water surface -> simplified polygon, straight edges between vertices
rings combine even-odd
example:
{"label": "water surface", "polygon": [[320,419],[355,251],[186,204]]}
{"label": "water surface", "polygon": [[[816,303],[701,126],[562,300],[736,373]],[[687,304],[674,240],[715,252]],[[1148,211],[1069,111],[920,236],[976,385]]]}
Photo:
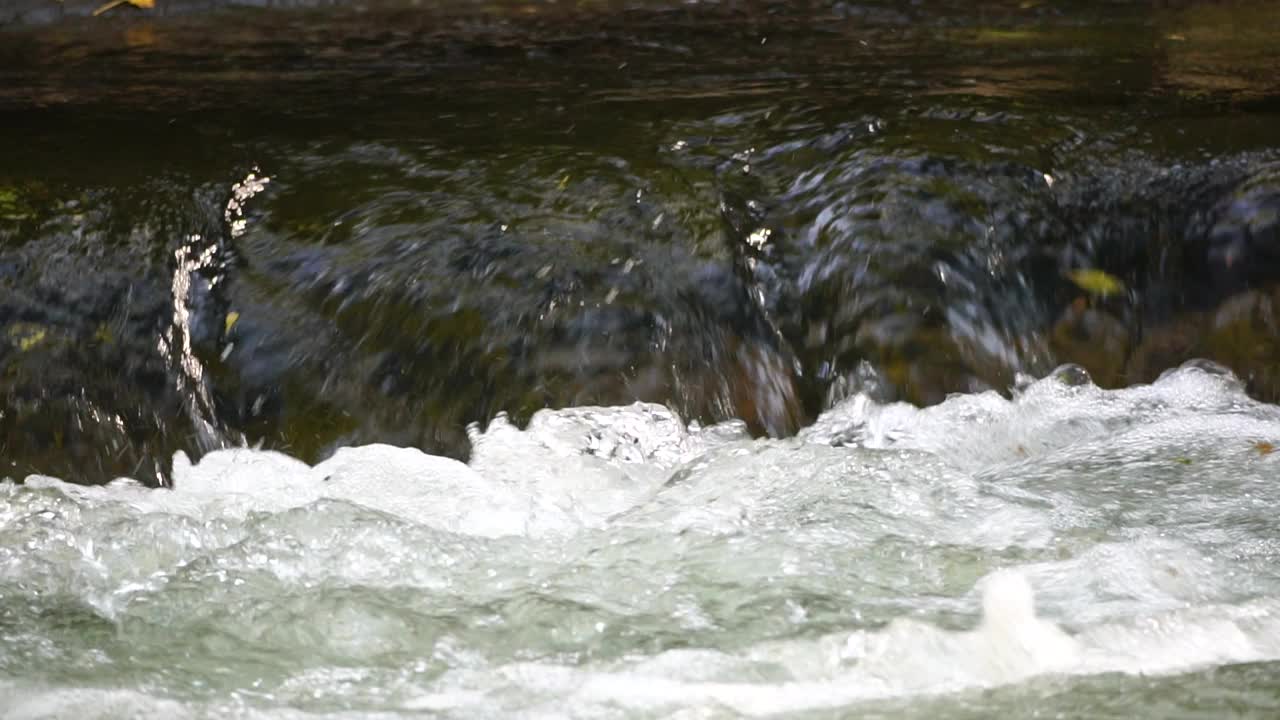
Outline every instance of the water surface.
{"label": "water surface", "polygon": [[[520,424],[541,407],[657,401],[704,422],[741,418],[755,435],[788,436],[855,389],[929,405],[954,392],[1009,389],[1017,372],[1043,375],[1065,361],[1081,364],[1109,388],[1147,381],[1193,357],[1211,358],[1237,371],[1256,398],[1278,399],[1275,292],[1279,275],[1275,9],[1270,3],[1136,6],[1131,4],[931,3],[443,4],[431,10],[393,3],[288,11],[176,4],[170,10],[12,25],[5,31],[0,86],[0,321],[0,427],[8,476],[39,472],[95,483],[121,475],[163,481],[171,453],[261,442],[313,462],[346,445],[385,441],[466,458],[465,426],[507,411]],[[1070,280],[1079,269],[1108,272],[1121,290],[1097,297]]]}
{"label": "water surface", "polygon": [[0,705],[6,717],[1275,717],[1280,702],[1274,477],[1280,401],[1280,16],[1272,3],[876,2],[295,3],[183,2],[89,18],[92,3],[65,2],[56,10],[29,1],[0,11],[0,479],[0,639]]}
{"label": "water surface", "polygon": [[1234,376],[1192,365],[1148,386],[1105,392],[1071,368],[1023,388],[1011,402],[994,393],[958,396],[927,410],[851,397],[793,440],[751,440],[741,423],[687,427],[658,405],[542,411],[523,432],[500,419],[476,436],[470,465],[385,444],[343,449],[315,467],[270,451],[221,450],[196,463],[177,457],[172,491],[128,483],[86,487],[40,477],[0,487],[4,696],[12,717],[659,717],[853,716],[892,717],[1271,717],[1276,711],[1280,640],[1274,481],[1280,409],[1248,400]]}

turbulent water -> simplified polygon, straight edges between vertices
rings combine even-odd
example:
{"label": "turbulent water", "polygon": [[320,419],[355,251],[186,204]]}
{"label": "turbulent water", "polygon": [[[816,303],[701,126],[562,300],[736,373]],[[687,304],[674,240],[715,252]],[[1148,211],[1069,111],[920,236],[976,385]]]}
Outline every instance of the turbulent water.
{"label": "turbulent water", "polygon": [[274,452],[237,448],[175,463],[174,489],[147,489],[128,482],[89,488],[40,477],[0,487],[0,695],[9,717],[745,717],[1274,717],[1280,708],[1280,524],[1277,520],[1280,408],[1248,400],[1232,375],[1201,363],[1170,373],[1154,384],[1117,391],[1100,390],[1077,368],[1065,368],[1005,399],[993,393],[959,396],[927,409],[850,397],[793,440],[752,440],[738,423],[688,427],[653,404],[540,412],[523,432],[499,418],[476,436],[470,464],[389,446],[347,447],[315,467]]}
{"label": "turbulent water", "polygon": [[1280,706],[1280,184],[1280,6],[1272,2],[593,0],[572,3],[507,0],[177,0],[92,14],[98,0],[0,1],[0,718],[624,717],[1093,718],[1280,718]]}

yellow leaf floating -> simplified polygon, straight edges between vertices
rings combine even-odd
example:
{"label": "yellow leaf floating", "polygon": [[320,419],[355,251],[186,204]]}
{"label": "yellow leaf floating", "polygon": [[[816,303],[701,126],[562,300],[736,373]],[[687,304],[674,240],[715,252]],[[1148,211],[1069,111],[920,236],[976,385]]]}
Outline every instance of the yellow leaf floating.
{"label": "yellow leaf floating", "polygon": [[154,8],[155,0],[112,0],[99,7],[91,15],[97,16],[102,14],[121,5],[130,5],[137,8],[144,9],[150,9]]}
{"label": "yellow leaf floating", "polygon": [[1078,287],[1094,295],[1105,296],[1119,293],[1124,291],[1124,285],[1118,278],[1103,271],[1094,269],[1082,269],[1069,272],[1068,276]]}
{"label": "yellow leaf floating", "polygon": [[35,325],[22,323],[12,327],[9,331],[9,335],[16,343],[19,351],[26,352],[40,344],[46,338],[46,330]]}
{"label": "yellow leaf floating", "polygon": [[22,339],[19,344],[21,350],[25,352],[29,350],[41,342],[45,338],[46,332],[43,330],[39,330],[30,336]]}
{"label": "yellow leaf floating", "polygon": [[6,187],[0,187],[0,219],[9,220],[22,220],[30,217],[27,207],[23,201],[17,190]]}
{"label": "yellow leaf floating", "polygon": [[230,332],[237,322],[240,316],[238,312],[232,311],[225,316],[224,327],[224,335]]}
{"label": "yellow leaf floating", "polygon": [[114,342],[114,337],[108,325],[104,323],[103,324],[99,324],[94,333],[94,340],[101,344],[110,344]]}

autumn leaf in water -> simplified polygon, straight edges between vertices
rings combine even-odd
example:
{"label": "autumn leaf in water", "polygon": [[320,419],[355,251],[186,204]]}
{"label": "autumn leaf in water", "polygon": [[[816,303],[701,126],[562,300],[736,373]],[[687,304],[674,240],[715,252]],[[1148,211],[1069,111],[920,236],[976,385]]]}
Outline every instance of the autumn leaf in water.
{"label": "autumn leaf in water", "polygon": [[36,324],[18,323],[10,328],[8,332],[9,337],[14,340],[20,352],[28,352],[44,341],[47,334],[45,329]]}
{"label": "autumn leaf in water", "polygon": [[0,186],[0,220],[21,220],[29,218],[28,210],[23,202],[19,193],[14,189]]}
{"label": "autumn leaf in water", "polygon": [[130,5],[137,8],[144,9],[150,9],[154,8],[155,0],[112,0],[97,8],[93,13],[93,16],[98,16],[112,9],[121,5]]}
{"label": "autumn leaf in water", "polygon": [[1094,295],[1106,296],[1123,292],[1125,286],[1118,278],[1103,271],[1094,269],[1081,269],[1068,273],[1068,277],[1080,288]]}
{"label": "autumn leaf in water", "polygon": [[1268,455],[1276,451],[1276,446],[1270,442],[1262,441],[1258,441],[1253,444],[1254,449],[1257,450],[1260,455]]}

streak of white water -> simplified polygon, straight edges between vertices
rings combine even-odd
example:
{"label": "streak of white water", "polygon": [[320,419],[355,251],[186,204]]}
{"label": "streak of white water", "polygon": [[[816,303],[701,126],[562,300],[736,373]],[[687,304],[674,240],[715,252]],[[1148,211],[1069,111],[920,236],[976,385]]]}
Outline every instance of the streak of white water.
{"label": "streak of white water", "polygon": [[[1025,386],[1012,401],[993,394],[958,396],[927,410],[850,398],[791,441],[750,440],[738,424],[688,428],[661,407],[641,406],[544,411],[523,431],[500,419],[475,435],[470,465],[390,446],[348,447],[314,468],[278,453],[233,449],[175,462],[173,490],[148,490],[126,481],[90,489],[39,476],[0,485],[0,707],[5,718],[224,717],[722,717],[812,714],[882,717],[1103,716],[1274,717],[1280,686],[1280,452],[1280,408],[1250,401],[1229,374],[1189,365],[1148,386],[1104,392],[1068,371]],[[1178,695],[1162,676],[1204,691]]]}

